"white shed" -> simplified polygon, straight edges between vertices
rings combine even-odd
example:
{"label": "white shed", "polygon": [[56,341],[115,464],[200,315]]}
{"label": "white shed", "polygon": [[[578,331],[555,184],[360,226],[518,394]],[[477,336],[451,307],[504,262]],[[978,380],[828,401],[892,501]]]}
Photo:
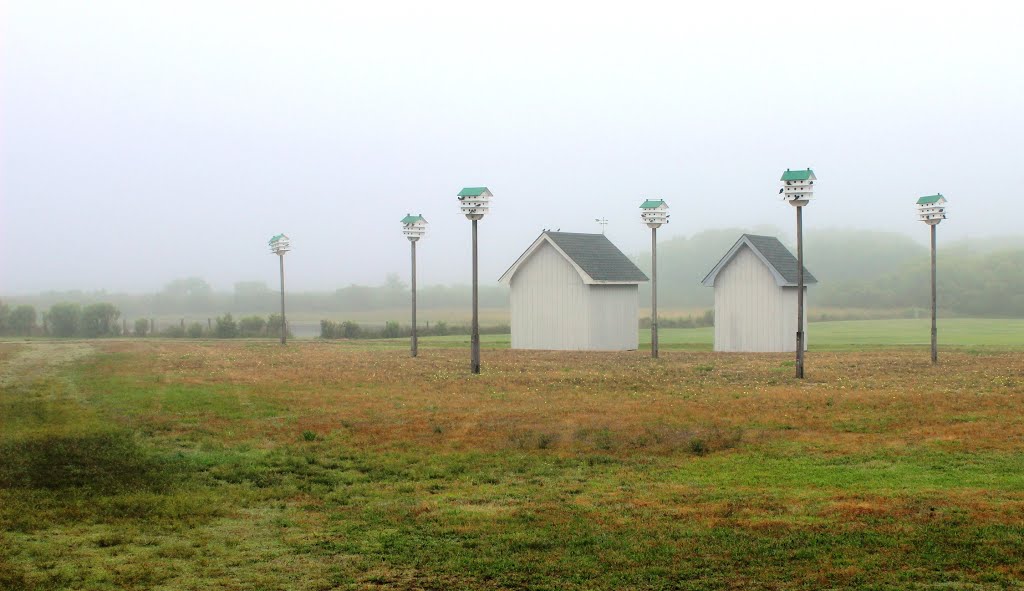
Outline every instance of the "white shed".
{"label": "white shed", "polygon": [[640,269],[602,234],[590,234],[544,231],[498,281],[510,287],[512,349],[575,350],[634,350],[638,348],[638,286],[649,279]]}
{"label": "white shed", "polygon": [[[703,285],[714,287],[714,350],[744,352],[794,352],[796,348],[797,302],[798,289],[797,258],[775,237],[744,234],[703,280]],[[807,285],[818,281],[804,268],[805,302]],[[806,313],[804,331],[806,335]]]}

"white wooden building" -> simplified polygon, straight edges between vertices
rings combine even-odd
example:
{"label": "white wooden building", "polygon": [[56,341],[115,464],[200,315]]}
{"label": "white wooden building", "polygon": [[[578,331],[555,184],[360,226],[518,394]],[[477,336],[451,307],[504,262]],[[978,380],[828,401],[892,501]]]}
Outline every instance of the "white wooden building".
{"label": "white wooden building", "polygon": [[[798,282],[796,257],[775,237],[744,234],[703,280],[703,285],[714,287],[714,350],[744,352],[795,352]],[[804,268],[805,307],[807,285],[817,283],[816,279]],[[804,331],[806,335],[806,313],[804,319]]]}
{"label": "white wooden building", "polygon": [[638,348],[638,286],[649,279],[638,267],[603,235],[544,231],[498,281],[510,287],[512,349],[575,350],[634,350]]}

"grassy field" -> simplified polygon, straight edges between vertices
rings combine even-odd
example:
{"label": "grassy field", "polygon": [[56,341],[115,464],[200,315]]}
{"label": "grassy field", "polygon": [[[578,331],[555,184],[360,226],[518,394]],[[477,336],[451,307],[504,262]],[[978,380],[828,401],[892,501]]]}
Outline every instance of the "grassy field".
{"label": "grassy field", "polygon": [[[814,322],[808,325],[809,351],[832,351],[889,348],[928,348],[930,344],[930,319],[894,319],[883,320]],[[1024,319],[978,319],[956,318],[941,320],[939,326],[939,342],[942,349],[994,348],[1012,350],[1024,350]],[[692,329],[659,329],[660,348],[670,350],[711,351],[713,346],[713,327]],[[421,346],[437,348],[468,347],[469,337],[465,335],[430,337],[420,339]],[[401,348],[408,347],[408,338],[370,341],[352,341],[349,346],[362,349]],[[481,342],[486,348],[508,348],[511,342],[510,335],[482,335]],[[650,348],[650,330],[640,330],[640,347]]]}
{"label": "grassy field", "polygon": [[970,344],[943,352],[941,365],[932,366],[918,350],[819,351],[809,359],[807,381],[795,381],[789,355],[724,355],[701,351],[666,351],[658,361],[638,352],[618,354],[486,350],[482,376],[468,375],[465,351],[438,346],[411,360],[402,349],[362,350],[352,343],[129,341],[0,343],[0,589],[1024,589],[1024,366],[1020,352]]}

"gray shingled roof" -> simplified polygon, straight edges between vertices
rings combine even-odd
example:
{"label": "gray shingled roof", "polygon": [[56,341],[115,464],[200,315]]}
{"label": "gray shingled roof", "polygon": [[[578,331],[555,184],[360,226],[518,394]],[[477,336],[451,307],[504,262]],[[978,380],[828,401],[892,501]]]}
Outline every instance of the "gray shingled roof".
{"label": "gray shingled roof", "polygon": [[602,234],[590,234],[547,231],[546,235],[587,274],[596,281],[637,282],[648,281],[648,277],[624,254]]}
{"label": "gray shingled roof", "polygon": [[[706,285],[712,285],[715,276],[739,250],[739,246],[745,243],[752,248],[759,257],[763,260],[784,280],[785,284],[795,286],[798,282],[798,266],[796,258],[776,237],[747,234],[743,234],[737,242],[708,275],[703,282]],[[804,266],[804,285],[817,283],[817,279]]]}

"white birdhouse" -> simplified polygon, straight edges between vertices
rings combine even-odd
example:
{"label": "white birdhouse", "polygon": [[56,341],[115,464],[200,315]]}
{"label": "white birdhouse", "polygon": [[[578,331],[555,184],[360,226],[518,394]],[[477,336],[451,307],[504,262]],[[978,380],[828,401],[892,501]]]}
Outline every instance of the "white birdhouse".
{"label": "white birdhouse", "polygon": [[461,190],[457,196],[461,204],[461,211],[469,220],[480,220],[489,210],[490,198],[494,195],[485,187],[468,187]]}
{"label": "white birdhouse", "polygon": [[816,178],[812,170],[808,168],[804,170],[791,170],[787,169],[781,177],[782,187],[779,192],[792,206],[806,206],[813,197],[814,184]]}
{"label": "white birdhouse", "polygon": [[945,204],[947,200],[940,194],[936,194],[929,196],[925,196],[918,199],[917,204],[919,219],[929,225],[936,225],[946,218]]}
{"label": "white birdhouse", "polygon": [[273,236],[268,242],[271,252],[275,254],[282,255],[290,250],[290,240],[284,233]]}
{"label": "white birdhouse", "polygon": [[410,241],[414,242],[423,237],[426,231],[427,221],[420,215],[414,215],[408,214],[400,221],[403,225],[403,233]]}
{"label": "white birdhouse", "polygon": [[642,210],[641,215],[642,221],[647,224],[650,228],[657,228],[664,224],[668,223],[669,216],[667,203],[663,200],[652,200],[648,199],[640,206]]}

